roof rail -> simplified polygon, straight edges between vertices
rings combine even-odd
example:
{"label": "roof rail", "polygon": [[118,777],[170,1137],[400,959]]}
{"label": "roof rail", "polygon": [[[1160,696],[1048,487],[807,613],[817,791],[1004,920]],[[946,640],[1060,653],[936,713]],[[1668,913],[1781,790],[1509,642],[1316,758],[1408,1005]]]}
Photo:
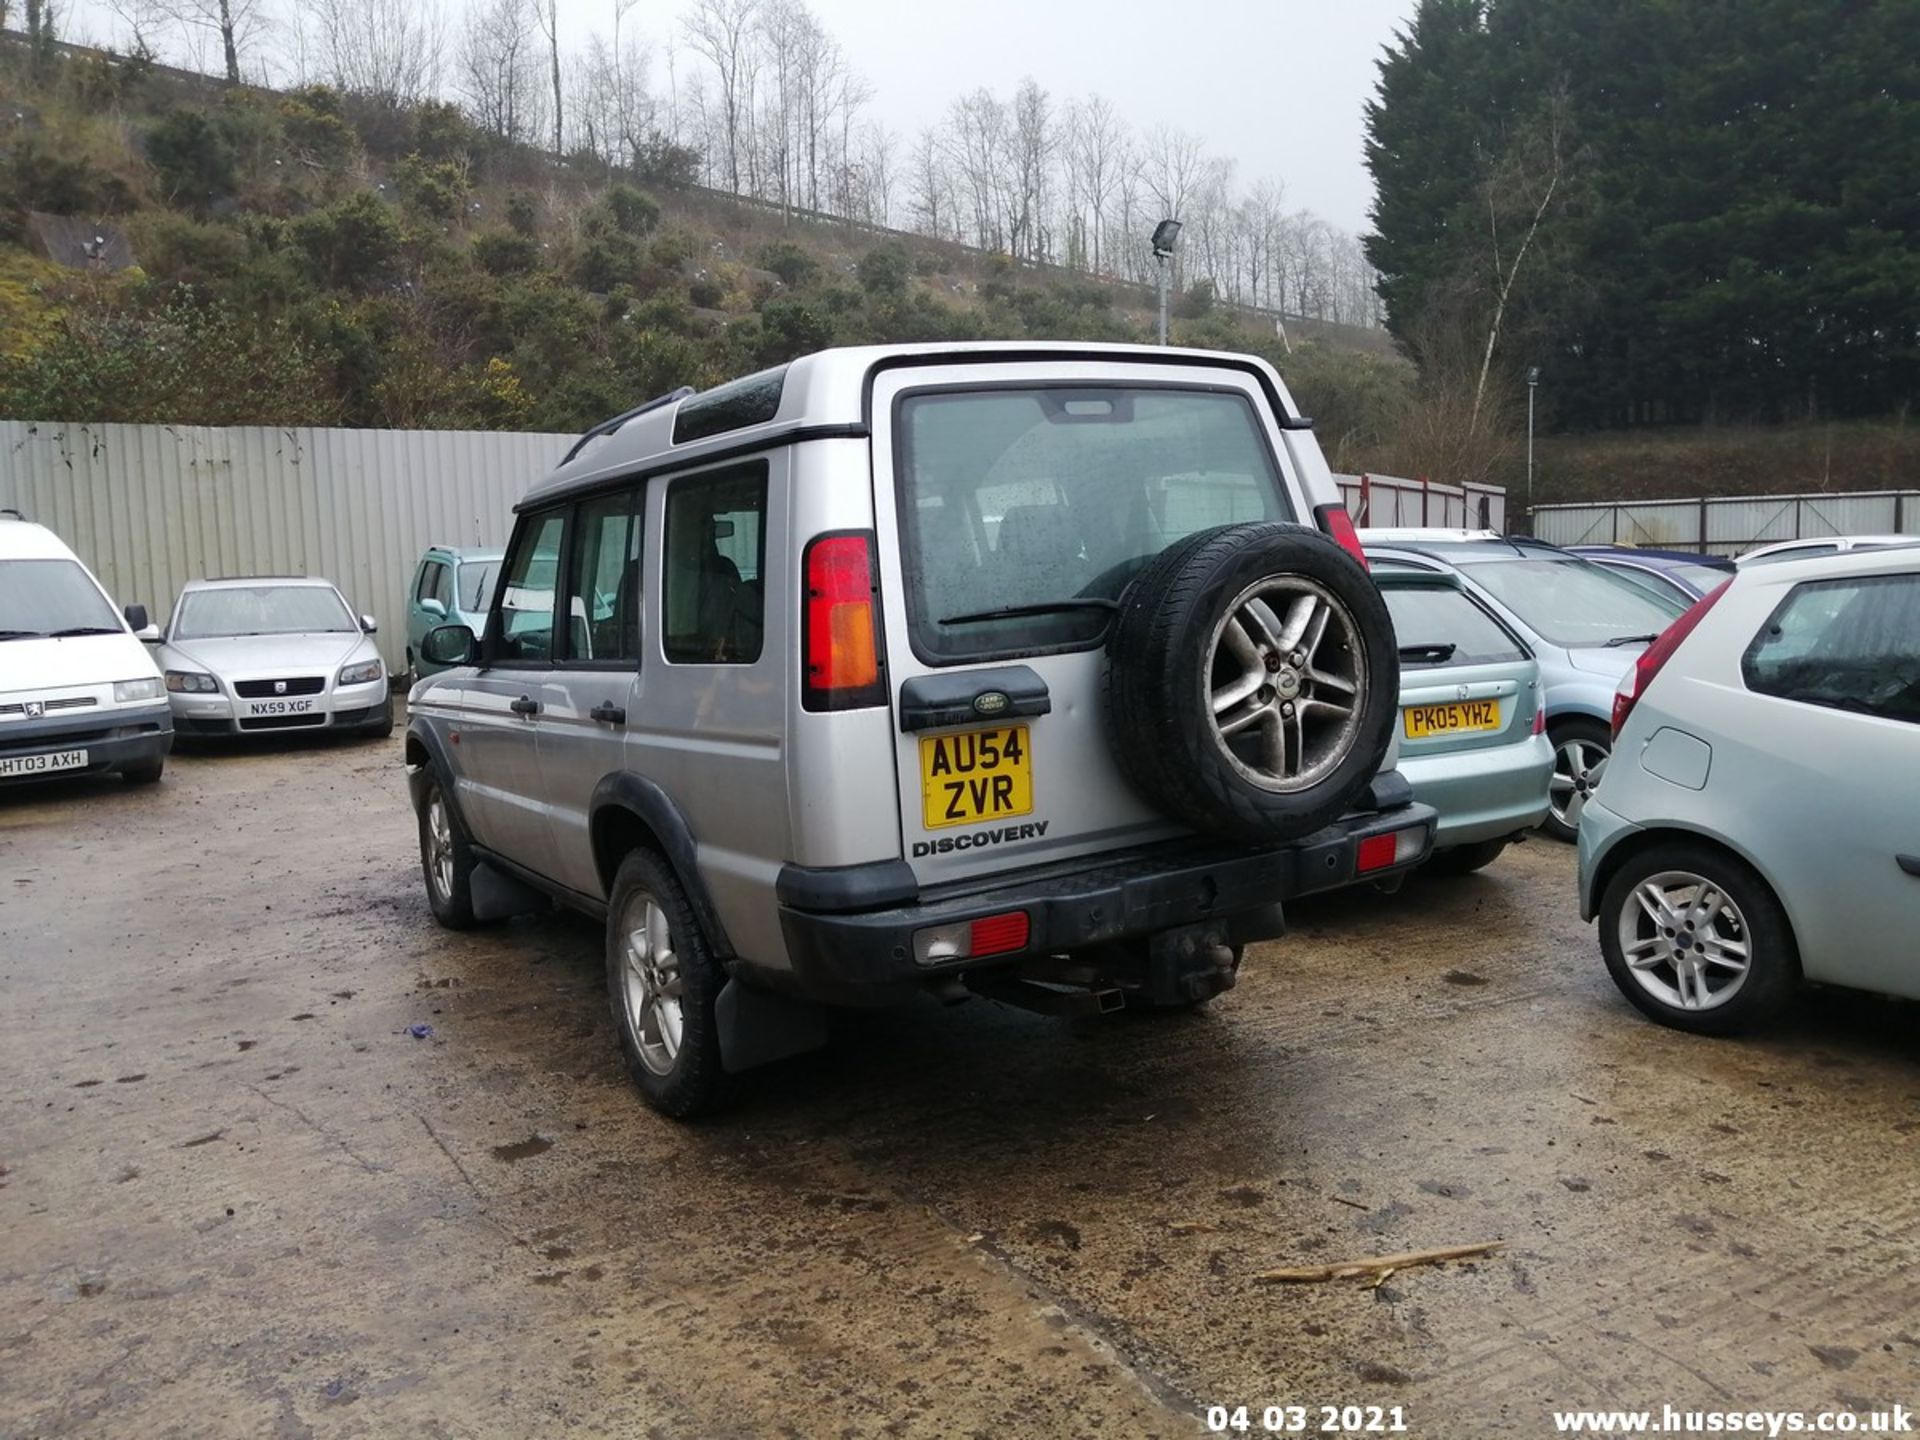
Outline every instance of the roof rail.
{"label": "roof rail", "polygon": [[657,397],[639,406],[598,423],[584,432],[561,460],[561,467],[574,459],[590,440],[599,436],[612,434],[628,422],[653,410],[693,396],[696,392],[692,386],[683,386]]}
{"label": "roof rail", "polygon": [[26,520],[24,513],[19,509],[11,507],[0,507],[0,518],[5,518],[22,521]]}

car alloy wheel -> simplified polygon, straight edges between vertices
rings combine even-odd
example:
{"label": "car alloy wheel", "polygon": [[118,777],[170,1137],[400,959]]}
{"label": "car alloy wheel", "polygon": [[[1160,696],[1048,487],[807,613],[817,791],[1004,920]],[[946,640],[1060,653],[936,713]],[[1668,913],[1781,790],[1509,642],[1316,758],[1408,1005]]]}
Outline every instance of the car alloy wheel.
{"label": "car alloy wheel", "polygon": [[1704,876],[1682,870],[1662,870],[1637,884],[1616,918],[1620,954],[1632,979],[1648,994],[1668,1006],[1687,1011],[1710,1011],[1731,1002],[1747,982],[1751,965],[1750,934],[1744,914],[1725,890]]}
{"label": "car alloy wheel", "polygon": [[1567,737],[1555,747],[1554,768],[1549,787],[1549,808],[1553,817],[1570,831],[1578,830],[1587,799],[1599,785],[1610,755],[1607,747],[1587,737]]}
{"label": "car alloy wheel", "polygon": [[452,830],[444,796],[436,787],[427,804],[428,877],[441,901],[451,900],[453,894],[455,858]]}
{"label": "car alloy wheel", "polygon": [[682,978],[667,913],[653,894],[644,890],[633,891],[622,914],[622,999],[641,1062],[655,1075],[666,1076],[673,1070],[683,1038]]}
{"label": "car alloy wheel", "polygon": [[1214,738],[1237,772],[1269,791],[1293,791],[1317,784],[1349,754],[1367,698],[1357,624],[1345,605],[1325,587],[1301,576],[1277,576],[1255,583],[1230,604],[1211,637],[1206,673]]}

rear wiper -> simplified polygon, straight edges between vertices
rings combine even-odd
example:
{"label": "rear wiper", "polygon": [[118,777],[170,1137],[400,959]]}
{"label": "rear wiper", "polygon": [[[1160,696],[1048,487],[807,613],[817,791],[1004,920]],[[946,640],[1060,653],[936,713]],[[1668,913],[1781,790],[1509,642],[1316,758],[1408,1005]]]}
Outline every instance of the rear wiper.
{"label": "rear wiper", "polygon": [[1659,638],[1656,634],[1640,634],[1614,637],[1604,642],[1604,648],[1614,648],[1636,643],[1650,644]]}
{"label": "rear wiper", "polygon": [[1436,662],[1443,662],[1451,658],[1456,653],[1458,646],[1452,642],[1408,645],[1399,647],[1399,658],[1403,660],[1428,660]]}
{"label": "rear wiper", "polygon": [[47,638],[67,638],[83,636],[116,634],[121,633],[117,628],[90,626],[79,626],[66,628],[47,633]]}
{"label": "rear wiper", "polygon": [[989,610],[960,614],[942,618],[935,623],[943,625],[970,623],[996,619],[1056,613],[1078,609],[1099,609],[1112,612],[1119,609],[1119,601],[1101,597],[1072,597],[1062,599],[1007,606]]}

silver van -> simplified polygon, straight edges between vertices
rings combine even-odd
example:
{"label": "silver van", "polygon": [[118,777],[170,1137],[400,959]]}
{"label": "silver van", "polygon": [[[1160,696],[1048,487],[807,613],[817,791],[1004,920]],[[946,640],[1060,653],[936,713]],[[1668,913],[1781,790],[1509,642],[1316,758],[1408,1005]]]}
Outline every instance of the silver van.
{"label": "silver van", "polygon": [[735,1073],[823,1043],[826,1005],[980,994],[1050,1012],[1194,1007],[1232,985],[1244,944],[1281,933],[1281,902],[1365,876],[1392,880],[1428,854],[1434,818],[1390,767],[1399,674],[1392,625],[1312,433],[1270,366],[1245,356],[1135,347],[980,344],[837,349],[697,394],[683,390],[594,428],[522,501],[481,634],[450,624],[424,636],[425,658],[449,668],[412,689],[406,750],[432,912],[453,928],[558,902],[605,919],[611,1004],[631,1074],[652,1105],[674,1116],[709,1108]]}

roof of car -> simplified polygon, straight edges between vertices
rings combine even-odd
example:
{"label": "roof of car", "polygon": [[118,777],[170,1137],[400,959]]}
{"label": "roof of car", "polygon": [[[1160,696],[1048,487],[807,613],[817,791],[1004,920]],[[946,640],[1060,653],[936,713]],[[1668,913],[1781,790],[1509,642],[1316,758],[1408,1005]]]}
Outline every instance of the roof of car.
{"label": "roof of car", "polygon": [[13,559],[73,559],[73,552],[56,534],[42,525],[10,515],[0,526],[0,558]]}
{"label": "roof of car", "polygon": [[516,507],[523,510],[655,463],[660,469],[684,465],[732,451],[825,436],[864,437],[867,432],[870,377],[880,368],[905,364],[1064,361],[1127,362],[1160,366],[1231,368],[1254,373],[1278,400],[1282,417],[1303,424],[1277,372],[1264,361],[1248,355],[1152,346],[1032,341],[945,343],[837,348],[821,351],[697,394],[675,392],[589,432],[555,471],[534,485]]}
{"label": "roof of car", "polygon": [[1904,534],[1878,534],[1874,535],[1839,535],[1804,537],[1770,543],[1752,548],[1737,557],[1736,564],[1743,564],[1757,558],[1765,560],[1777,555],[1788,554],[1800,549],[1819,549],[1827,553],[1866,549],[1903,546],[1920,543],[1920,535]]}
{"label": "roof of car", "polygon": [[320,577],[281,575],[251,575],[247,576],[217,576],[187,582],[181,589],[188,590],[266,585],[308,586],[336,588],[331,581]]}
{"label": "roof of car", "polygon": [[1600,561],[1611,560],[1642,562],[1652,568],[1686,565],[1703,566],[1719,569],[1732,569],[1733,561],[1729,557],[1675,550],[1603,544],[1570,546],[1569,551]]}
{"label": "roof of car", "polygon": [[435,544],[427,546],[425,554],[447,556],[460,563],[497,561],[503,558],[504,551],[498,548],[468,547]]}
{"label": "roof of car", "polygon": [[1385,529],[1363,528],[1358,531],[1363,546],[1370,555],[1376,550],[1396,550],[1422,556],[1450,561],[1501,558],[1528,558],[1535,555],[1563,559],[1584,559],[1549,543],[1522,536],[1501,536],[1489,531],[1438,531],[1430,529]]}
{"label": "roof of car", "polygon": [[1737,573],[1741,577],[1763,577],[1768,582],[1779,581],[1795,583],[1808,580],[1846,577],[1857,574],[1920,572],[1920,537],[1907,537],[1899,541],[1795,558],[1780,558],[1758,566],[1742,566]]}

